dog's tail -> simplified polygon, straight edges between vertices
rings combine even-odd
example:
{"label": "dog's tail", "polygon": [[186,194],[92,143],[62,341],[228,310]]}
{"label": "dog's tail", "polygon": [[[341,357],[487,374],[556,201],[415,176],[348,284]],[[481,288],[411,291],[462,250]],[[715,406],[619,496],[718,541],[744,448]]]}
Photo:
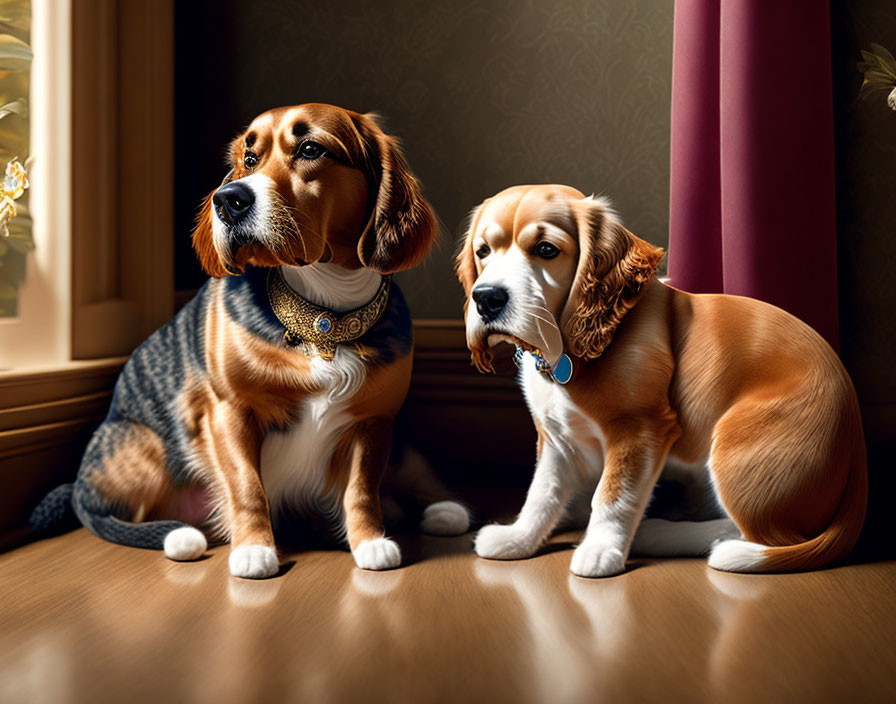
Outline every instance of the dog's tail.
{"label": "dog's tail", "polygon": [[67,483],[57,487],[47,494],[29,516],[27,525],[33,536],[37,538],[49,537],[71,531],[80,526],[72,504],[73,484]]}
{"label": "dog's tail", "polygon": [[[406,445],[390,459],[390,470],[385,481],[383,514],[394,513],[393,520],[403,513],[421,513],[420,527],[426,534],[447,536],[463,534],[469,530],[472,519],[469,509],[457,501],[452,493],[438,477],[423,455],[412,446]],[[413,508],[408,511],[398,509],[388,510],[393,501],[400,505],[414,504]]]}
{"label": "dog's tail", "polygon": [[786,546],[767,546],[743,540],[727,540],[720,543],[712,550],[708,561],[710,566],[719,570],[733,572],[783,572],[813,570],[843,559],[855,545],[863,525],[867,502],[868,487],[866,451],[860,435],[847,478],[847,484],[838,509],[827,529],[815,538],[798,544]]}
{"label": "dog's tail", "polygon": [[174,520],[165,520],[141,522],[130,522],[114,516],[108,503],[86,483],[79,481],[73,486],[71,502],[75,513],[81,524],[100,538],[117,544],[146,549],[164,550],[167,557],[176,560],[195,560],[206,551],[208,543],[203,533],[185,522]]}

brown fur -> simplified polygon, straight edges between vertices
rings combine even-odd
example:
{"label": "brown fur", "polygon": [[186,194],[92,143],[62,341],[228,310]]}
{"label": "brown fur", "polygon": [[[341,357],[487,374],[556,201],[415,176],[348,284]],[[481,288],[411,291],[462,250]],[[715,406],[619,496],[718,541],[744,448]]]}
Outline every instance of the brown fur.
{"label": "brown fur", "polygon": [[[203,201],[192,241],[204,270],[216,279],[248,265],[271,266],[328,261],[349,268],[367,267],[384,274],[415,266],[428,253],[436,233],[436,220],[394,138],[384,134],[372,117],[326,105],[310,104],[268,111],[255,119],[230,145],[232,171],[226,181],[260,173],[273,180],[282,208],[282,242],[270,250],[255,241],[244,245],[234,257],[215,248],[212,193]],[[268,502],[261,480],[260,453],[266,431],[294,423],[303,397],[323,391],[312,383],[309,358],[293,347],[265,342],[231,317],[223,303],[224,282],[213,280],[208,284],[204,337],[204,369],[189,376],[176,402],[194,459],[193,481],[181,491],[174,488],[171,476],[165,470],[165,450],[160,438],[147,428],[135,429],[133,439],[107,460],[112,469],[95,478],[98,488],[109,501],[120,503],[130,517],[163,516],[202,525],[217,537],[229,539],[233,545],[274,546]],[[391,424],[407,393],[411,371],[411,353],[391,362],[369,367],[365,382],[348,411],[354,420],[344,437],[337,439],[326,484],[343,492],[348,539],[351,547],[384,533],[378,493],[391,445]],[[301,124],[309,138],[327,148],[328,157],[306,162],[293,157]],[[187,517],[182,509],[193,497],[203,514]],[[379,350],[358,345],[361,360],[372,362]],[[259,158],[255,168],[246,167],[245,156],[249,149]]]}
{"label": "brown fur", "polygon": [[195,221],[195,225],[192,235],[192,244],[200,264],[205,272],[214,277],[225,277],[226,272],[214,247],[212,228],[212,219],[214,215],[212,198],[215,193],[211,193],[203,201]]}
{"label": "brown fur", "polygon": [[665,251],[635,236],[619,224],[608,224],[602,208],[588,204],[578,206],[578,223],[581,251],[578,270],[561,321],[571,352],[578,357],[589,360],[599,357],[610,341],[616,328],[629,310],[636,304],[642,293],[644,284],[652,277]]}
{"label": "brown fur", "polygon": [[374,209],[368,224],[358,243],[357,252],[359,261],[366,267],[382,273],[388,273],[412,268],[422,262],[431,245],[433,234],[437,228],[434,214],[422,196],[420,184],[410,171],[395,139],[384,134],[370,117],[362,117],[357,123],[369,162],[375,165],[371,178],[379,182]]}
{"label": "brown fur", "polygon": [[[685,463],[709,465],[721,503],[747,540],[767,546],[759,570],[773,571],[814,569],[845,557],[855,543],[863,523],[867,491],[866,459],[858,402],[851,380],[833,350],[809,327],[786,312],[759,301],[724,295],[692,295],[661,283],[652,275],[663,251],[639,239],[614,222],[603,204],[577,197],[570,197],[570,207],[580,214],[576,225],[581,254],[560,320],[567,351],[574,356],[575,376],[566,388],[576,406],[599,425],[605,437],[603,472],[596,492],[599,504],[614,503],[623,491],[635,492],[641,511],[668,456]],[[468,295],[473,285],[471,243],[475,221],[458,259],[458,274]],[[535,206],[523,217],[514,205],[503,221],[516,232],[540,213]],[[525,187],[529,203],[537,200],[547,187]],[[515,188],[487,200],[520,201]],[[472,341],[474,356],[482,344]]]}
{"label": "brown fur", "polygon": [[[204,201],[193,234],[193,244],[202,265],[209,275],[219,277],[250,264],[260,266],[291,265],[300,262],[326,261],[354,269],[363,266],[384,274],[411,268],[425,259],[437,233],[436,219],[400,150],[397,140],[382,131],[373,115],[364,115],[320,103],[274,109],[259,116],[230,144],[232,179],[260,173],[274,180],[279,198],[285,206],[280,224],[286,236],[284,246],[271,250],[250,242],[242,247],[234,261],[224,261],[214,246],[212,194]],[[311,164],[291,158],[296,140],[291,132],[296,124],[307,125],[307,137],[323,145],[331,156]],[[245,152],[252,151],[260,161],[253,168],[245,166]]]}

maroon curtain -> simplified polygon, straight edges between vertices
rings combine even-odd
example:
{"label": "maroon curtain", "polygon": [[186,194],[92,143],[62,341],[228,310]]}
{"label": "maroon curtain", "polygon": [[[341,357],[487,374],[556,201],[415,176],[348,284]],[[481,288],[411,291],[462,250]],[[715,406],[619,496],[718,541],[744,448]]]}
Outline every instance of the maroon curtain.
{"label": "maroon curtain", "polygon": [[675,0],[672,97],[669,273],[673,286],[692,292],[722,292],[761,299],[782,307],[808,323],[837,348],[837,288],[834,174],[834,148],[829,3],[821,0]]}

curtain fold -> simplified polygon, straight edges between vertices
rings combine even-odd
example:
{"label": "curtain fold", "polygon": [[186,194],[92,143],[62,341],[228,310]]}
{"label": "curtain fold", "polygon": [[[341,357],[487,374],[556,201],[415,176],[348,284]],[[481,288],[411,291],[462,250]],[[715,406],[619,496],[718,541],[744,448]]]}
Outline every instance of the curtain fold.
{"label": "curtain fold", "polygon": [[808,323],[837,348],[837,275],[834,178],[834,144],[829,3],[817,0],[675,0],[672,102],[669,273],[672,285],[694,293],[719,292],[754,297],[782,307]]}

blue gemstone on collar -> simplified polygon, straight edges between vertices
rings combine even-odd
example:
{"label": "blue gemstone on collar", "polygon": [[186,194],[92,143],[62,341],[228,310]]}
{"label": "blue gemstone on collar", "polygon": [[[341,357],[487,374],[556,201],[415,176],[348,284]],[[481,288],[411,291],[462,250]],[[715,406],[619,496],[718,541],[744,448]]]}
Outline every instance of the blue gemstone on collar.
{"label": "blue gemstone on collar", "polygon": [[317,324],[318,330],[323,333],[328,333],[332,326],[332,323],[330,319],[326,317],[322,317]]}
{"label": "blue gemstone on collar", "polygon": [[567,354],[563,354],[551,372],[552,376],[559,384],[564,385],[569,382],[572,376],[573,366],[570,358]]}

